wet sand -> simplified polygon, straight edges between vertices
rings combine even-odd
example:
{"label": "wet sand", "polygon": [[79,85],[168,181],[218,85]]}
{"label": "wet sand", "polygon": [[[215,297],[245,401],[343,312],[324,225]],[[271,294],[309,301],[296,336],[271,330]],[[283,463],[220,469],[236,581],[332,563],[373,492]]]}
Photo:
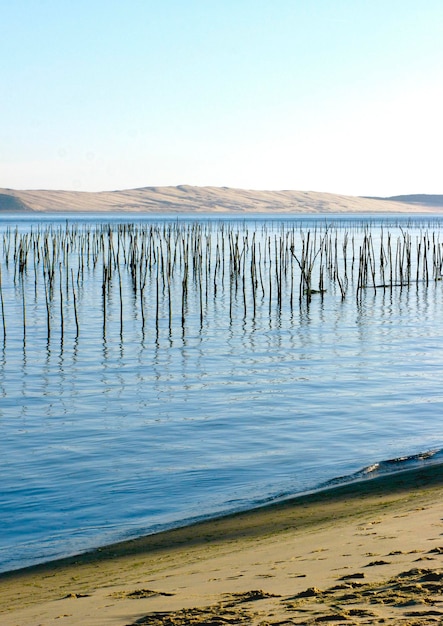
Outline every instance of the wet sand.
{"label": "wet sand", "polygon": [[443,624],[443,465],[436,465],[348,485],[239,514],[114,545],[75,557],[0,575],[0,622],[3,626],[92,625],[100,626],[149,625],[162,626],[204,624],[214,626],[243,624],[252,626],[304,624]]}

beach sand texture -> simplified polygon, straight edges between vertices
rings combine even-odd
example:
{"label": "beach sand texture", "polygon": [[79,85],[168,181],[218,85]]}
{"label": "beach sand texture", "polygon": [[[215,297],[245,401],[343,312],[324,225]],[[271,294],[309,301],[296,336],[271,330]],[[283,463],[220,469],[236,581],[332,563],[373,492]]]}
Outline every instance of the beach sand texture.
{"label": "beach sand texture", "polygon": [[441,213],[443,209],[443,196],[422,195],[408,196],[399,196],[397,200],[378,198],[366,198],[321,192],[305,191],[264,191],[217,187],[202,187],[181,185],[165,187],[147,187],[136,189],[95,192],[82,192],[59,190],[22,190],[0,189],[0,211],[73,212],[132,212],[166,214],[194,213],[237,214],[264,214],[268,216],[279,213],[298,214],[351,213]]}
{"label": "beach sand texture", "polygon": [[436,465],[339,487],[262,508],[111,546],[86,554],[0,576],[0,623],[4,626],[91,625],[104,626],[243,625],[386,624],[443,624],[443,466]]}

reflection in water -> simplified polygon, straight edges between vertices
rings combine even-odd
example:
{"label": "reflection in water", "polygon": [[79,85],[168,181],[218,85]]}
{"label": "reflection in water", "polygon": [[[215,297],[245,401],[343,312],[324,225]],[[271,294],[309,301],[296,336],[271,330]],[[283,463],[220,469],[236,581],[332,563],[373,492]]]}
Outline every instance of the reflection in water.
{"label": "reflection in water", "polygon": [[[372,266],[382,248],[388,260],[388,231],[392,233],[393,281],[399,278],[398,257],[405,240],[397,225],[372,226],[367,269],[362,269],[360,249],[368,227],[355,222],[327,224],[316,223],[308,241],[308,222],[299,221],[163,222],[57,225],[50,235],[43,229],[35,232],[35,241],[23,261],[30,270],[18,276],[14,261],[15,237],[6,237],[1,268],[7,335],[0,343],[0,420],[3,431],[0,455],[4,485],[0,512],[13,522],[0,540],[0,551],[7,568],[49,556],[57,556],[198,515],[245,507],[266,497],[302,491],[380,460],[441,447],[443,321],[440,314],[443,297],[441,281],[421,280],[424,259],[401,274],[410,277],[410,286],[374,288],[374,283],[390,281],[390,264]],[[312,270],[309,294],[305,293],[299,267],[290,251],[291,245]],[[421,221],[411,231],[411,242],[424,240]],[[428,255],[428,277],[435,270]],[[435,222],[436,242],[441,226]],[[320,278],[325,290],[317,294]]]}

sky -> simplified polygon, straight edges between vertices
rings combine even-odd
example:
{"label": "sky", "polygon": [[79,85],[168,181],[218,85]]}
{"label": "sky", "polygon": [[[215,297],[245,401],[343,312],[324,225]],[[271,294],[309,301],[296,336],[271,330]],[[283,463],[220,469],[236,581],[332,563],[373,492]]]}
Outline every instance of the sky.
{"label": "sky", "polygon": [[380,196],[414,193],[443,193],[443,0],[130,0],[0,0],[0,187],[16,189],[60,189],[95,191],[181,184],[275,190],[285,189]]}

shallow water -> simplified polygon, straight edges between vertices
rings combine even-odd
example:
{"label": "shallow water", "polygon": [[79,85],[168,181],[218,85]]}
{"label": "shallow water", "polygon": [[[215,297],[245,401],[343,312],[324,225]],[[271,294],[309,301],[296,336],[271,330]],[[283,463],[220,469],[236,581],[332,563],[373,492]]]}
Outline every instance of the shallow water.
{"label": "shallow water", "polygon": [[[5,341],[0,331],[0,466],[3,481],[0,496],[0,570],[12,569],[149,532],[194,518],[252,506],[271,498],[283,497],[313,489],[334,478],[348,476],[380,461],[442,449],[443,379],[443,284],[438,280],[419,281],[402,288],[363,289],[356,298],[356,279],[350,279],[344,300],[336,283],[327,277],[327,292],[299,299],[299,269],[293,257],[287,261],[294,274],[281,274],[283,301],[276,299],[274,241],[283,233],[293,233],[299,257],[301,233],[317,227],[316,221],[299,219],[228,221],[241,239],[248,233],[244,280],[233,282],[228,263],[215,274],[217,234],[227,221],[204,221],[204,240],[212,245],[201,250],[212,259],[211,269],[201,280],[207,294],[200,298],[199,279],[190,275],[186,313],[182,320],[183,273],[178,264],[172,281],[156,290],[160,260],[150,267],[143,296],[144,328],[141,300],[123,261],[113,274],[103,314],[103,261],[84,269],[82,280],[74,283],[80,325],[78,334],[74,317],[72,279],[78,276],[79,257],[73,238],[68,255],[57,260],[53,299],[50,304],[51,334],[48,341],[44,272],[32,255],[23,276],[18,275],[9,249],[9,266],[3,238],[2,287],[7,334]],[[113,230],[126,221],[145,227],[170,222],[126,217],[90,221],[63,217],[19,221],[20,234],[47,228],[49,224],[63,232],[75,225],[75,236],[107,223]],[[389,232],[395,242],[406,228],[414,243],[426,231],[438,238],[443,222],[421,218],[395,221],[378,219],[369,224],[375,244]],[[270,257],[261,269],[268,272],[254,311],[250,279],[250,257],[254,232],[262,254],[271,240]],[[365,227],[356,221],[331,218],[330,232],[353,235],[357,250]],[[0,235],[15,227],[15,217],[0,223]],[[186,229],[199,221],[185,219]]]}

